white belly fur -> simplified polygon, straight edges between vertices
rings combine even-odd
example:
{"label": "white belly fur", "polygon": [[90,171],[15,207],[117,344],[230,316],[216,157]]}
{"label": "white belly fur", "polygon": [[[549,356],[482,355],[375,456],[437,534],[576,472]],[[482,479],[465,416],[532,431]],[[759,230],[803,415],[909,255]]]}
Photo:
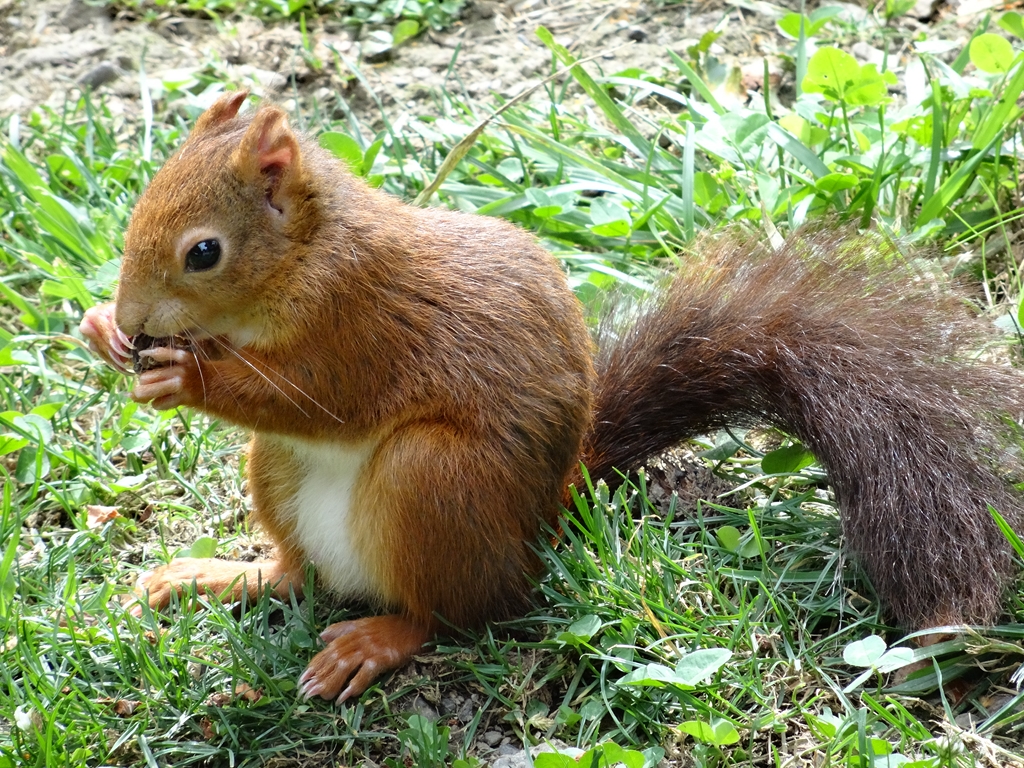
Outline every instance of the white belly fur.
{"label": "white belly fur", "polygon": [[292,438],[280,438],[292,451],[300,473],[298,490],[283,512],[294,521],[294,534],[302,548],[315,565],[318,577],[328,586],[342,596],[376,598],[380,596],[380,588],[372,582],[369,571],[354,544],[351,528],[352,515],[360,513],[352,508],[355,489],[360,473],[376,446],[374,441],[346,444],[316,442]]}

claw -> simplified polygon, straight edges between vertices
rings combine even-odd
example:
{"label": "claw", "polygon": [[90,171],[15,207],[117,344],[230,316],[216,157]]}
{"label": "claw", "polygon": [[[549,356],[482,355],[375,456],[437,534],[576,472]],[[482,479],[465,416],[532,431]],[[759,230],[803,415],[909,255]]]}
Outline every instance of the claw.
{"label": "claw", "polygon": [[328,642],[327,646],[315,656],[299,679],[299,694],[304,700],[317,696],[341,702],[361,694],[385,671],[403,666],[423,645],[431,636],[430,630],[406,617],[395,615],[363,619],[331,625],[320,635]]}
{"label": "claw", "polygon": [[123,373],[129,373],[130,354],[125,344],[127,337],[116,325],[114,305],[109,303],[90,308],[84,315],[80,324],[80,332],[88,341],[90,349],[97,355],[113,367]]}
{"label": "claw", "polygon": [[129,359],[131,355],[129,349],[124,343],[127,338],[118,328],[116,333],[108,339],[109,348],[112,352],[116,353],[119,358]]}
{"label": "claw", "polygon": [[185,386],[185,378],[180,366],[173,367],[160,367],[147,371],[140,375],[131,395],[135,401],[144,403],[150,402],[159,410],[167,410],[181,405],[181,396]]}

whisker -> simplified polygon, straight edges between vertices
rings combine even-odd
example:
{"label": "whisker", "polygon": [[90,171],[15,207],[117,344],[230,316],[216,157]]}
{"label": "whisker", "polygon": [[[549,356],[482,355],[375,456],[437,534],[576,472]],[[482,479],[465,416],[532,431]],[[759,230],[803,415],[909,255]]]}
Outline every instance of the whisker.
{"label": "whisker", "polygon": [[[201,359],[210,360],[210,356],[205,351],[193,332],[189,329],[195,327],[201,329],[201,326],[194,323],[187,316],[182,318],[182,322],[178,326],[185,328],[180,333],[187,341],[194,358],[197,362]],[[205,378],[203,374],[201,365],[197,365],[202,385],[204,403],[208,400]],[[241,407],[241,404],[233,392],[228,393],[237,406]],[[175,342],[175,337],[171,336],[171,342],[172,348]],[[268,378],[268,383],[274,384]],[[263,375],[260,371],[255,371],[261,375]]]}
{"label": "whisker", "polygon": [[206,402],[207,398],[206,393],[205,378],[202,371],[202,366],[198,364],[200,359],[201,348],[197,345],[195,337],[190,331],[186,331],[184,335],[188,343],[189,349],[197,363],[197,368],[200,377],[203,394],[203,401]]}
{"label": "whisker", "polygon": [[[279,386],[240,353],[232,347],[222,342],[215,337],[211,337],[220,343],[223,348],[227,350],[247,366],[261,377],[276,390],[287,400],[299,410],[302,414],[308,418],[309,414]],[[291,383],[285,379],[285,383]]]}
{"label": "whisker", "polygon": [[[243,356],[241,352],[228,343],[216,336],[209,336],[224,349],[228,351],[269,383],[309,419],[309,414],[296,402],[285,393],[286,392]],[[345,422],[307,393],[303,389],[279,372],[274,371],[275,375],[281,378],[283,382],[292,387],[300,394],[325,413],[340,424],[344,424]]]}
{"label": "whisker", "polygon": [[[286,400],[297,408],[306,418],[310,417],[309,413],[291,397],[277,384],[251,362],[232,345],[216,335],[208,334],[206,338],[214,340],[221,348],[228,351],[262,378],[283,396]],[[290,386],[314,405],[340,424],[345,424],[344,420],[340,418],[307,393],[300,387],[278,371],[273,371],[284,383]],[[189,341],[195,357],[202,346],[197,343],[194,333],[190,331],[183,331],[182,333]],[[189,322],[183,322],[182,325],[195,328],[201,331],[205,332],[201,325]],[[203,379],[204,401],[206,396],[205,381]],[[190,318],[181,318],[186,321]],[[200,377],[202,375],[200,366]]]}
{"label": "whisker", "polygon": [[[193,332],[189,331],[183,333],[189,340],[193,348],[193,354],[197,356],[202,355],[202,359],[208,360],[212,359],[209,354],[198,341]],[[241,404],[234,392],[229,391],[228,393],[236,405],[241,409]],[[203,379],[204,395],[204,403],[206,399],[205,379]],[[202,370],[200,365],[200,375],[202,378]]]}

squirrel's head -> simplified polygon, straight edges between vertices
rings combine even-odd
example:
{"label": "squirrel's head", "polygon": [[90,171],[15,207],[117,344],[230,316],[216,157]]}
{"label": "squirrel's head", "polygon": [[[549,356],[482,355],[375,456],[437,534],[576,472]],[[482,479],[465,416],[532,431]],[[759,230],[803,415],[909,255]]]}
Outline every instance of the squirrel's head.
{"label": "squirrel's head", "polygon": [[290,128],[284,110],[265,105],[249,118],[237,116],[249,92],[237,91],[222,96],[200,117],[186,142],[155,176],[135,207],[127,230],[116,305],[116,322],[128,336],[144,333],[157,338],[183,334],[196,337],[225,336],[238,347],[271,337],[274,330],[268,300],[288,278],[298,243],[304,240],[317,219],[316,198],[302,164],[300,141]]}

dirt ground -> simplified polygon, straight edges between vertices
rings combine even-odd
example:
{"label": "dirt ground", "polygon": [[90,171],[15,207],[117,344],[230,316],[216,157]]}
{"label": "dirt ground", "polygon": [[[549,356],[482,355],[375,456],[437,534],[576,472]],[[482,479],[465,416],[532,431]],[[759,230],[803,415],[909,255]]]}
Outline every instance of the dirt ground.
{"label": "dirt ground", "polygon": [[[515,96],[550,73],[551,56],[534,34],[541,24],[579,56],[595,57],[592,65],[610,75],[631,66],[674,79],[678,78],[665,49],[682,54],[708,30],[723,31],[712,51],[734,83],[724,97],[744,101],[747,90],[761,87],[764,60],[768,60],[774,87],[792,85],[785,58],[793,43],[778,33],[774,22],[799,4],[788,0],[783,5],[753,0],[708,0],[674,4],[621,0],[471,0],[456,27],[441,33],[430,31],[382,56],[374,50],[371,29],[358,33],[331,19],[311,22],[306,41],[296,23],[265,24],[253,18],[229,18],[220,22],[162,12],[153,20],[88,5],[82,0],[0,0],[0,118],[26,114],[41,104],[57,109],[88,87],[102,95],[112,112],[132,121],[142,113],[142,84],[159,101],[167,83],[185,81],[199,70],[209,77],[244,84],[290,107],[318,107],[340,117],[342,97],[366,125],[373,126],[381,119],[375,95],[392,120],[432,111],[430,92],[443,86],[482,101]],[[923,1],[899,22],[889,50],[897,55],[914,36],[931,36],[941,23],[943,39],[966,41],[982,0],[951,6]],[[841,7],[851,35],[850,50],[863,61],[880,60],[878,26],[865,6],[847,3],[827,3]],[[353,75],[355,67],[365,76],[365,84]]]}

